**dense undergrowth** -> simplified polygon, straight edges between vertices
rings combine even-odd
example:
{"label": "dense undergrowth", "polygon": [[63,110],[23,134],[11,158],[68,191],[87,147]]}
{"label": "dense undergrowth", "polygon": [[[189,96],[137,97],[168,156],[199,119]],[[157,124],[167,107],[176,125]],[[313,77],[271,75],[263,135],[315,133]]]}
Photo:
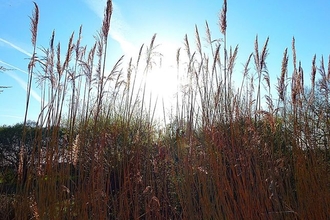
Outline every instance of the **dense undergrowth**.
{"label": "dense undergrowth", "polygon": [[[92,47],[81,45],[82,27],[78,35],[72,34],[63,59],[62,44],[54,45],[55,31],[48,47],[43,47],[42,54],[36,55],[38,26],[38,9],[37,4],[31,20],[32,43],[35,48],[29,66],[29,78],[26,110],[28,113],[31,82],[36,78],[41,88],[42,99],[40,116],[36,124],[34,143],[31,151],[26,151],[26,129],[24,129],[17,170],[14,192],[7,192],[2,184],[0,214],[3,219],[231,219],[328,219],[330,211],[329,141],[330,135],[329,107],[330,69],[325,67],[323,57],[317,66],[315,56],[312,61],[310,90],[304,84],[304,72],[297,62],[294,38],[292,44],[292,76],[288,75],[288,48],[284,52],[282,66],[276,87],[278,95],[271,94],[268,69],[266,63],[268,52],[268,38],[261,48],[256,37],[255,46],[244,67],[241,87],[234,88],[232,80],[238,47],[233,48],[226,45],[227,5],[225,0],[219,18],[220,31],[223,35],[223,41],[214,41],[206,22],[206,41],[209,53],[203,51],[199,30],[196,26],[196,47],[192,47],[186,35],[183,49],[177,51],[178,78],[185,77],[187,83],[179,87],[174,114],[167,117],[168,121],[164,127],[160,127],[154,114],[156,102],[152,103],[146,91],[146,85],[139,75],[146,74],[153,68],[156,34],[148,46],[142,46],[138,57],[125,67],[121,57],[110,72],[106,71],[107,44],[113,4],[108,0],[103,25]],[[181,57],[189,62],[180,63]]]}

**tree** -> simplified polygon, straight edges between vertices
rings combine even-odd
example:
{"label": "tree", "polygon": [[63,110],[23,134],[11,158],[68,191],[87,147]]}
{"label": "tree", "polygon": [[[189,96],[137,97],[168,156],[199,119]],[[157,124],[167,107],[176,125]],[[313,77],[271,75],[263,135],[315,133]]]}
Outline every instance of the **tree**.
{"label": "tree", "polygon": [[[1,126],[0,129],[0,166],[13,166],[17,169],[19,161],[19,156],[21,143],[23,131],[23,126],[22,122],[12,126]],[[27,129],[26,142],[25,144],[26,148],[26,152],[29,156],[31,154],[33,145],[34,138],[36,134],[36,127],[34,122],[29,121],[27,125]]]}

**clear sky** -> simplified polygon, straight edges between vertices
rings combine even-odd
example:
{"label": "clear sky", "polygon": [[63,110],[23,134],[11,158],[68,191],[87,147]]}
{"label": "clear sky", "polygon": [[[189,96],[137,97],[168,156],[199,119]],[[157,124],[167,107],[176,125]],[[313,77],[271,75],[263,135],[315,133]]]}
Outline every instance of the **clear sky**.
{"label": "clear sky", "polygon": [[[251,0],[247,1],[228,1],[227,26],[227,35],[228,45],[239,46],[238,58],[236,63],[237,81],[239,81],[242,65],[253,51],[255,38],[258,33],[260,45],[269,35],[269,54],[267,62],[272,84],[275,84],[280,71],[283,52],[286,47],[291,48],[292,36],[296,39],[297,58],[301,61],[306,74],[310,71],[312,57],[316,53],[318,63],[322,55],[328,58],[330,46],[330,29],[328,25],[330,21],[330,1],[324,0],[309,1],[305,0],[265,0],[261,1]],[[153,34],[157,33],[156,43],[160,45],[161,52],[166,55],[168,65],[175,61],[176,50],[183,45],[184,34],[188,34],[191,43],[195,42],[194,37],[194,24],[198,26],[201,36],[205,31],[205,20],[209,23],[214,38],[222,38],[218,25],[218,17],[223,1],[205,0],[139,0],[113,0],[114,12],[110,30],[111,35],[109,49],[110,59],[109,66],[123,54],[135,55],[142,43],[149,43]],[[0,0],[0,65],[12,71],[0,72],[0,85],[13,87],[0,94],[0,125],[5,124],[9,125],[23,121],[26,97],[27,67],[32,51],[30,29],[30,21],[28,17],[32,14],[33,6],[32,0]],[[56,31],[56,42],[60,42],[65,47],[72,32],[78,32],[79,26],[83,24],[83,44],[93,44],[93,37],[102,25],[102,18],[106,0],[35,0],[39,7],[40,13],[37,45],[47,47],[52,31]],[[33,85],[31,108],[28,118],[36,121],[40,103],[39,90]],[[155,89],[166,91],[163,80],[163,84],[159,84]],[[290,50],[289,56],[292,58]]]}

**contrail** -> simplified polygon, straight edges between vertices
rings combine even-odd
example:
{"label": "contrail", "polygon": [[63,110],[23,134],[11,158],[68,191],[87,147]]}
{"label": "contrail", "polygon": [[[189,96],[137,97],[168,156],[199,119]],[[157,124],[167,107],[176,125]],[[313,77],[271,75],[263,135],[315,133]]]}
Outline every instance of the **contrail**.
{"label": "contrail", "polygon": [[32,54],[28,52],[16,45],[2,38],[0,38],[0,41],[6,44],[7,44],[13,48],[26,55],[30,57],[32,57]]}
{"label": "contrail", "polygon": [[[4,72],[9,75],[11,77],[26,91],[27,91],[27,85],[26,81],[25,81],[20,77],[15,74],[9,71]],[[29,73],[17,67],[7,63],[1,60],[0,59],[0,63],[1,63],[13,69],[17,70],[26,74],[28,74]],[[32,89],[31,88],[31,93],[32,97],[40,103],[41,103],[41,98],[37,92]]]}
{"label": "contrail", "polygon": [[1,60],[0,59],[0,63],[1,63],[16,70],[17,70],[26,74],[28,74],[28,72],[21,69],[17,67],[7,63]]}

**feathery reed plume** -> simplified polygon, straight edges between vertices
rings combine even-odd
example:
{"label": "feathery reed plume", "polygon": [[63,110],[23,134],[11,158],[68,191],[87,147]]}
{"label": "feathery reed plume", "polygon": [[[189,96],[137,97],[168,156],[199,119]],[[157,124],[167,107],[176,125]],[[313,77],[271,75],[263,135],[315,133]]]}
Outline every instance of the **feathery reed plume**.
{"label": "feathery reed plume", "polygon": [[154,45],[157,34],[154,34],[152,38],[149,46],[146,51],[146,67],[145,71],[149,70],[147,69],[152,69],[152,58],[154,54],[155,45],[154,47]]}
{"label": "feathery reed plume", "polygon": [[105,10],[103,23],[102,28],[102,32],[103,36],[105,39],[105,41],[107,41],[108,35],[110,28],[110,22],[112,14],[113,11],[112,0],[108,0],[107,3],[106,9]]}
{"label": "feathery reed plume", "polygon": [[266,62],[265,62],[268,55],[268,48],[267,48],[269,40],[269,38],[268,36],[262,50],[260,64],[260,69],[263,70],[267,68],[266,66]]}
{"label": "feathery reed plume", "polygon": [[39,14],[39,10],[38,5],[34,2],[33,1],[35,8],[35,9],[32,16],[31,18],[30,16],[31,24],[30,30],[32,34],[31,39],[32,45],[34,46],[36,45],[37,33],[38,28]]}
{"label": "feathery reed plume", "polygon": [[312,97],[314,96],[315,88],[315,78],[317,69],[316,64],[316,54],[315,54],[312,61],[312,66],[311,75],[312,91]]}
{"label": "feathery reed plume", "polygon": [[325,70],[324,59],[323,54],[321,57],[319,71],[323,81],[324,80],[326,79],[326,74]]}
{"label": "feathery reed plume", "polygon": [[144,44],[142,44],[139,50],[138,58],[137,59],[136,64],[136,68],[138,68],[142,54],[143,48],[144,48]]}
{"label": "feathery reed plume", "polygon": [[296,54],[295,43],[295,39],[293,36],[292,43],[293,63],[294,69],[293,71],[292,78],[291,95],[292,103],[294,107],[294,109],[296,108],[297,94],[298,93],[297,88],[297,79],[298,81],[296,62]]}
{"label": "feathery reed plume", "polygon": [[293,58],[294,72],[298,71],[297,70],[296,65],[297,67],[296,62],[296,54],[295,43],[295,39],[293,36],[292,41],[292,46]]}
{"label": "feathery reed plume", "polygon": [[50,55],[46,62],[47,68],[48,71],[45,71],[46,74],[49,71],[51,81],[55,81],[51,79],[55,77],[54,74],[54,63],[55,49],[54,44],[55,34],[55,30],[53,30],[50,42]]}
{"label": "feathery reed plume", "polygon": [[178,48],[176,54],[176,59],[177,67],[179,70],[180,58],[180,54],[181,48]]}
{"label": "feathery reed plume", "polygon": [[277,90],[279,95],[279,99],[282,100],[283,103],[285,98],[285,92],[286,88],[285,81],[287,72],[288,60],[287,49],[288,51],[287,47],[284,52],[283,59],[282,58],[281,74],[280,78],[278,80]]}
{"label": "feathery reed plume", "polygon": [[268,88],[268,93],[270,94],[271,87],[269,74],[268,70],[265,70],[263,76],[264,79]]}
{"label": "feathery reed plume", "polygon": [[304,94],[304,79],[303,68],[301,66],[301,62],[299,62],[299,66],[298,71],[299,72],[300,84],[299,83],[300,87],[300,90],[301,94]]}
{"label": "feathery reed plume", "polygon": [[[232,73],[233,71],[233,69],[235,65],[235,61],[237,57],[238,51],[238,44],[235,48],[233,53],[230,53],[229,59],[228,68],[229,73]],[[232,82],[227,82],[230,83]]]}
{"label": "feathery reed plume", "polygon": [[202,57],[202,50],[200,37],[199,32],[196,24],[195,27],[195,31],[196,43],[198,52],[201,57]]}
{"label": "feathery reed plume", "polygon": [[74,35],[74,33],[72,33],[70,38],[69,40],[67,52],[65,60],[62,67],[62,72],[67,68],[71,59],[72,54],[74,49],[73,41]]}
{"label": "feathery reed plume", "polygon": [[257,70],[259,76],[267,67],[266,66],[266,62],[265,62],[268,55],[268,48],[267,48],[269,40],[269,38],[268,36],[264,44],[263,48],[261,52],[261,54],[259,54],[258,43],[258,36],[257,34],[255,41],[255,53],[254,57],[255,63]]}
{"label": "feathery reed plume", "polygon": [[258,41],[258,35],[256,35],[254,47],[255,52],[254,50],[254,59],[257,70],[259,73],[259,67],[260,69],[259,65],[260,63],[259,56]]}
{"label": "feathery reed plume", "polygon": [[212,40],[211,33],[207,20],[205,23],[206,29],[206,42],[211,45],[212,44]]}
{"label": "feathery reed plume", "polygon": [[[216,72],[216,65],[217,63],[220,59],[220,50],[221,44],[218,44],[213,56],[212,72],[212,74],[213,76]],[[216,85],[218,89],[220,89],[219,84],[219,80],[217,76],[215,77],[216,79]]]}
{"label": "feathery reed plume", "polygon": [[50,42],[50,49],[53,50],[54,50],[54,44],[55,34],[55,30],[53,30]]}
{"label": "feathery reed plume", "polygon": [[212,57],[214,57],[214,51],[213,44],[214,42],[218,42],[220,41],[219,39],[213,40],[212,39],[211,32],[207,21],[205,22],[206,30],[206,43],[208,43],[211,49]]}
{"label": "feathery reed plume", "polygon": [[186,49],[188,57],[190,60],[191,56],[191,55],[189,43],[187,34],[185,34],[184,41],[185,51]]}
{"label": "feathery reed plume", "polygon": [[[238,45],[236,45],[236,46],[233,53],[231,48],[230,47],[230,52],[229,61],[227,69],[228,78],[227,87],[229,91],[228,92],[227,97],[229,101],[231,98],[230,95],[230,91],[232,88],[232,76],[235,64],[236,59],[238,52]],[[229,102],[229,103],[227,105],[231,103]]]}
{"label": "feathery reed plume", "polygon": [[221,13],[219,18],[219,22],[220,28],[221,33],[225,35],[226,34],[227,24],[226,13],[227,15],[227,1],[225,0],[224,1]]}
{"label": "feathery reed plume", "polygon": [[56,65],[58,75],[60,78],[62,74],[61,59],[61,48],[60,43],[58,43],[56,51],[57,56],[57,60]]}
{"label": "feathery reed plume", "polygon": [[326,86],[327,79],[327,75],[326,75],[327,73],[325,71],[324,58],[322,55],[320,63],[320,67],[318,69],[321,76],[321,78],[318,83],[318,86],[321,91],[326,91],[327,89],[327,84]]}
{"label": "feathery reed plume", "polygon": [[78,39],[76,44],[75,46],[76,60],[77,62],[80,58],[80,45],[82,37],[82,24],[79,29]]}

